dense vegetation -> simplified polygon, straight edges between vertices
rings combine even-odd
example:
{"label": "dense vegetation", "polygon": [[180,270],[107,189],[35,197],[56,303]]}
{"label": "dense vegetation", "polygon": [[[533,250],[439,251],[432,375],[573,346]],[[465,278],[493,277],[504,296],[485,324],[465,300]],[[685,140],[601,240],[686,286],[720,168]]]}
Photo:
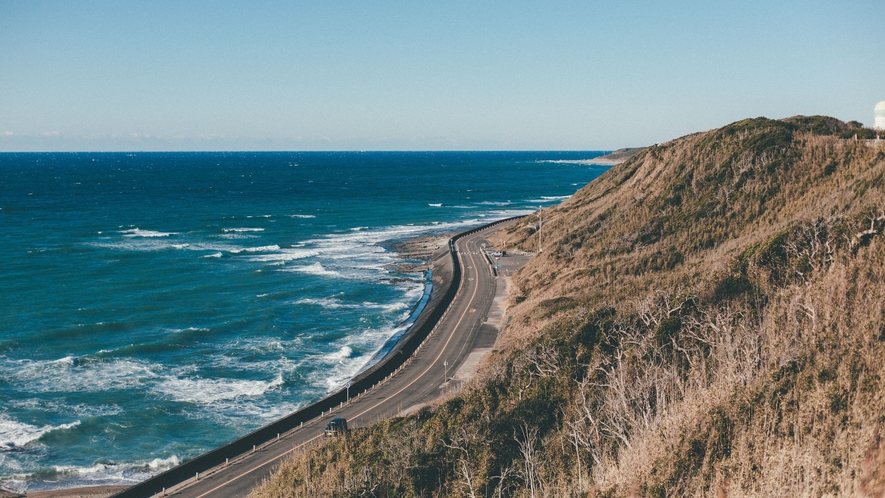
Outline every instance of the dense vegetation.
{"label": "dense vegetation", "polygon": [[[480,376],[454,396],[410,416],[394,419],[299,453],[253,496],[816,496],[885,494],[885,241],[885,148],[853,139],[870,135],[857,124],[821,117],[797,117],[784,120],[750,119],[652,147],[608,172],[561,205],[544,212],[544,251],[516,275],[509,313],[513,318]],[[537,246],[535,218],[498,235],[497,243],[530,250]]]}

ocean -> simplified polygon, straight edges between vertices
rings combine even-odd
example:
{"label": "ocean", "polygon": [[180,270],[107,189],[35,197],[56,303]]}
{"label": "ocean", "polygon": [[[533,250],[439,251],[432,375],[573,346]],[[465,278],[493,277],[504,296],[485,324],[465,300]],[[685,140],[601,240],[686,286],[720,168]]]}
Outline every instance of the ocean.
{"label": "ocean", "polygon": [[134,483],[258,428],[336,390],[371,361],[390,339],[405,330],[429,292],[428,273],[396,274],[392,265],[404,262],[391,246],[417,236],[450,233],[561,202],[608,168],[577,163],[602,152],[290,152],[216,153],[0,153],[0,485],[19,492],[92,485]]}

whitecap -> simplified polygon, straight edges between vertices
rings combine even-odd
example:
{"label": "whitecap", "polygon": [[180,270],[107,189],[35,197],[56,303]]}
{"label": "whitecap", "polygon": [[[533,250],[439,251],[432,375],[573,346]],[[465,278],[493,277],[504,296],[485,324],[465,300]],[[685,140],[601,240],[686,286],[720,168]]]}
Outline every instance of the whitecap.
{"label": "whitecap", "polygon": [[[278,252],[257,256],[253,256],[248,260],[255,262],[283,262],[297,260],[315,256],[319,253],[315,250],[309,249],[283,249]],[[280,250],[278,246],[276,250]]]}
{"label": "whitecap", "polygon": [[345,345],[337,351],[326,355],[324,359],[333,361],[338,360],[346,359],[350,358],[353,354],[353,349],[349,346]]}
{"label": "whitecap", "polygon": [[128,237],[141,237],[150,238],[163,237],[167,237],[178,234],[174,232],[164,232],[148,230],[144,230],[137,228],[132,229],[126,230],[121,231],[120,233]]}
{"label": "whitecap", "polygon": [[294,214],[292,215],[290,215],[290,217],[295,218],[305,219],[309,219],[316,218],[316,216],[314,215]]}
{"label": "whitecap", "polygon": [[215,252],[217,253],[214,253],[202,256],[204,258],[220,258],[224,255],[220,252]]}
{"label": "whitecap", "polygon": [[71,429],[81,424],[79,420],[66,424],[56,426],[46,425],[41,427],[16,421],[10,418],[4,414],[0,414],[0,451],[9,451],[22,447],[31,442],[36,441],[46,434],[53,431]]}
{"label": "whitecap", "polygon": [[9,406],[21,409],[26,409],[31,410],[35,409],[45,412],[49,412],[67,416],[74,415],[79,418],[109,416],[118,415],[124,411],[120,406],[103,404],[97,405],[89,405],[81,403],[75,404],[70,404],[58,399],[45,399],[31,398],[27,399],[10,400]]}
{"label": "whitecap", "polygon": [[229,240],[240,240],[255,239],[260,237],[260,236],[248,233],[222,233],[216,237]]}
{"label": "whitecap", "polygon": [[242,228],[223,228],[223,232],[227,233],[231,233],[231,232],[235,233],[256,232],[261,232],[265,230],[264,228],[241,227]]}
{"label": "whitecap", "polygon": [[209,332],[210,329],[203,327],[190,327],[182,329],[177,328],[173,329],[167,329],[168,331],[173,333],[192,332]]}
{"label": "whitecap", "polygon": [[433,207],[441,207],[442,205],[442,203],[428,203],[428,206]]}
{"label": "whitecap", "polygon": [[28,386],[32,392],[92,392],[132,388],[157,377],[156,370],[161,370],[162,366],[149,364],[139,361],[121,359],[109,360],[76,358],[70,356],[55,360],[11,360],[0,357],[0,372],[20,383]]}
{"label": "whitecap", "polygon": [[592,165],[593,165],[593,159],[580,159],[576,160],[539,160],[536,162],[541,163],[564,164]]}
{"label": "whitecap", "polygon": [[[59,465],[52,467],[52,475],[44,472],[39,480],[40,485],[32,491],[44,491],[51,489],[61,489],[105,485],[120,485],[140,482],[160,472],[181,464],[181,460],[176,454],[168,457],[128,463],[117,463],[101,462],[88,466]],[[11,490],[23,493],[29,492],[35,481],[25,474],[19,474],[11,479],[4,479],[3,485]]]}
{"label": "whitecap", "polygon": [[338,277],[343,276],[339,272],[331,270],[327,270],[321,263],[317,262],[307,266],[294,267],[294,268],[283,270],[281,271],[290,271],[308,274],[318,276]]}
{"label": "whitecap", "polygon": [[284,383],[281,373],[271,381],[239,380],[229,379],[184,378],[170,377],[158,383],[153,389],[156,393],[176,401],[200,404],[212,404],[221,401],[232,400],[244,397],[251,397],[260,396],[272,389],[279,387]]}
{"label": "whitecap", "polygon": [[147,467],[153,470],[164,470],[176,466],[180,465],[181,461],[177,455],[173,455],[165,459],[156,458],[147,463]]}
{"label": "whitecap", "polygon": [[337,309],[349,307],[343,303],[339,300],[334,298],[304,298],[294,302],[294,304],[307,305],[313,305],[322,307],[328,309]]}
{"label": "whitecap", "polygon": [[563,196],[542,196],[538,199],[532,199],[527,201],[527,202],[536,204],[541,203],[546,203],[560,201],[570,198],[573,195],[567,195]]}
{"label": "whitecap", "polygon": [[229,250],[234,254],[238,254],[244,252],[250,253],[257,252],[267,252],[278,251],[281,249],[279,245],[274,244],[274,245],[261,246],[257,247],[241,247]]}

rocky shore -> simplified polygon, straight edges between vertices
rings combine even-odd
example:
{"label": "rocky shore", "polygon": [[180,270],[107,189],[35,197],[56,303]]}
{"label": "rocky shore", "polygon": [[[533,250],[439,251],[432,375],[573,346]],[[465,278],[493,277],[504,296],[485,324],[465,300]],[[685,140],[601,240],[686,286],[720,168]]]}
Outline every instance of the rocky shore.
{"label": "rocky shore", "polygon": [[404,261],[400,263],[393,264],[388,266],[388,270],[394,274],[418,273],[430,270],[432,255],[436,250],[446,245],[448,241],[454,234],[442,234],[434,235],[422,236],[391,244],[389,248],[398,254]]}

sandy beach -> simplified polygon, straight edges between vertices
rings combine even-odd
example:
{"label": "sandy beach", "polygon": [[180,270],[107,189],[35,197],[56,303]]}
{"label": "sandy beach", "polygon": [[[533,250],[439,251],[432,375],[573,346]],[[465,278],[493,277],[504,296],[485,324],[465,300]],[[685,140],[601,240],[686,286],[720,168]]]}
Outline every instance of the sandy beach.
{"label": "sandy beach", "polygon": [[21,498],[26,496],[28,498],[106,498],[126,488],[128,486],[97,486],[93,487],[88,487],[64,489],[34,492],[23,495],[5,490],[0,490],[0,498]]}

